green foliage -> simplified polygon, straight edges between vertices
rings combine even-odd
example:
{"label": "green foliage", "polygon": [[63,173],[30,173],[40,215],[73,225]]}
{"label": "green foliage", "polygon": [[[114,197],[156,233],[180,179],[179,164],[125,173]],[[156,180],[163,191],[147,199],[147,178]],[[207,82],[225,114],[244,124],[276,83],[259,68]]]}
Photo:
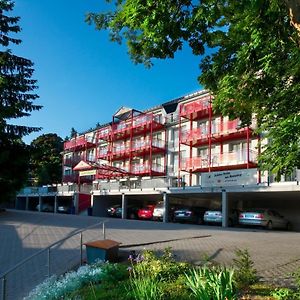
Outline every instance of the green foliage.
{"label": "green foliage", "polygon": [[171,251],[171,248],[166,248],[160,256],[153,251],[149,250],[143,251],[141,255],[138,255],[135,261],[136,263],[132,265],[130,281],[128,288],[128,295],[131,295],[135,299],[180,299],[179,295],[187,295],[187,290],[183,283],[182,279],[183,274],[191,268],[187,263],[176,262]]}
{"label": "green foliage", "polygon": [[16,193],[26,181],[26,174],[28,167],[28,147],[21,142],[21,138],[33,132],[40,130],[41,128],[16,125],[11,120],[29,116],[31,112],[41,109],[41,106],[32,104],[39,96],[33,93],[36,88],[36,81],[31,78],[33,73],[33,63],[29,60],[19,56],[13,55],[11,51],[7,48],[10,44],[20,44],[21,40],[10,36],[19,32],[20,28],[18,25],[19,17],[13,17],[9,15],[13,9],[14,3],[7,0],[0,0],[0,44],[1,48],[0,55],[0,184],[1,196],[0,201],[6,201]]}
{"label": "green foliage", "polygon": [[190,272],[186,274],[186,283],[189,288],[192,292],[196,299],[207,300],[212,300],[210,299],[219,300],[225,300],[236,299],[236,290],[234,282],[234,269],[227,269],[224,267],[213,267],[209,268],[204,266],[204,267],[199,268],[191,270]]}
{"label": "green foliage", "polygon": [[27,179],[27,172],[29,168],[29,160],[30,154],[29,147],[19,140],[5,140],[0,138],[0,192],[1,190],[0,198],[0,202],[6,202],[15,197],[16,191],[20,190]]}
{"label": "green foliage", "polygon": [[282,300],[295,300],[300,298],[296,298],[294,291],[288,288],[276,288],[272,293],[271,291],[271,296],[275,298],[275,299]]}
{"label": "green foliage", "polygon": [[[300,34],[291,24],[291,18],[288,5],[296,1],[263,0],[245,1],[217,1],[205,0],[197,2],[189,0],[165,0],[161,1],[151,0],[116,0],[114,7],[109,0],[111,10],[103,13],[88,13],[86,20],[89,24],[94,23],[97,29],[109,30],[111,40],[119,43],[125,38],[129,54],[135,63],[144,63],[147,67],[151,66],[154,58],[173,58],[176,52],[188,44],[195,55],[202,55],[201,68],[202,72],[198,81],[214,94],[214,110],[232,119],[239,117],[244,125],[250,125],[253,113],[256,117],[259,127],[257,133],[263,135],[268,132],[266,137],[271,143],[263,147],[264,153],[260,159],[261,168],[272,171],[278,176],[291,173],[294,167],[300,166],[300,118],[299,114],[300,104]],[[299,9],[291,12],[299,21]]]}
{"label": "green foliage", "polygon": [[156,300],[162,299],[162,291],[159,280],[156,275],[150,272],[149,271],[146,264],[141,263],[138,268],[133,268],[128,287],[128,294],[132,296],[136,300]]}
{"label": "green foliage", "polygon": [[234,278],[238,287],[241,288],[247,287],[252,284],[256,283],[258,280],[257,271],[254,267],[254,264],[247,249],[244,250],[238,249],[235,251],[236,257],[233,261],[236,272],[235,271]]}
{"label": "green foliage", "polygon": [[97,264],[93,265],[89,265],[80,267],[77,271],[68,272],[65,275],[58,278],[55,276],[50,277],[36,287],[24,300],[39,300],[43,299],[48,300],[54,300],[65,299],[72,296],[74,292],[78,290],[82,287],[87,284],[100,282],[102,274],[102,269]]}
{"label": "green foliage", "polygon": [[111,284],[115,284],[119,282],[128,278],[129,276],[127,268],[125,265],[116,263],[114,264],[110,263],[106,263],[102,265],[101,266],[102,271],[101,280],[102,282],[106,282]]}
{"label": "green foliage", "polygon": [[180,262],[175,261],[170,248],[166,248],[161,256],[156,255],[154,252],[149,250],[143,251],[142,256],[143,260],[133,267],[136,273],[142,273],[146,271],[154,277],[162,281],[169,281],[174,280],[181,274],[189,270],[190,266],[188,263]]}
{"label": "green foliage", "polygon": [[63,140],[56,134],[43,134],[32,141],[31,146],[31,174],[30,174],[34,181],[34,184],[38,186],[57,182],[61,182],[61,178],[62,162],[61,153],[63,150]]}

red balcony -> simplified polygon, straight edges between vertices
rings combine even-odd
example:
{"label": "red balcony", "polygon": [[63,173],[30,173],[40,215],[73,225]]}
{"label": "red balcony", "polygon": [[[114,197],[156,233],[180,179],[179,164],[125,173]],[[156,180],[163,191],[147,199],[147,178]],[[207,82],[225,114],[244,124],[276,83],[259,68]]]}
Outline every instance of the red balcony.
{"label": "red balcony", "polygon": [[86,149],[90,148],[95,147],[95,143],[91,140],[85,137],[86,136],[80,136],[82,137],[73,138],[72,140],[64,142],[64,150],[68,150],[77,151],[82,149]]}
{"label": "red balcony", "polygon": [[112,160],[116,160],[129,158],[131,155],[134,156],[142,156],[149,155],[150,153],[154,154],[159,153],[165,153],[166,150],[164,141],[157,139],[153,139],[152,143],[148,140],[137,140],[133,141],[131,149],[129,143],[120,144],[114,147],[111,156]]}
{"label": "red balcony", "polygon": [[164,141],[158,139],[154,139],[152,142],[152,144],[150,140],[143,140],[139,141],[139,140],[134,141],[132,147],[131,151],[132,151],[134,156],[140,156],[149,155],[151,152],[152,154],[159,153],[164,153],[166,150]]}
{"label": "red balcony", "polygon": [[107,141],[111,140],[111,136],[112,132],[111,126],[106,127],[102,128],[97,131],[97,139],[99,140],[103,140]]}
{"label": "red balcony", "polygon": [[113,124],[112,128],[113,132],[113,136],[114,140],[125,139],[131,136],[131,132],[133,136],[134,136],[143,134],[152,130],[153,132],[156,131],[160,130],[164,128],[164,126],[159,119],[159,118],[151,114],[142,114],[131,119],[117,123]]}
{"label": "red balcony", "polygon": [[209,135],[208,132],[208,128],[206,129],[198,128],[194,128],[191,130],[187,130],[181,133],[181,143],[183,144],[195,146],[200,146],[198,145],[204,144],[208,142]]}
{"label": "red balcony", "polygon": [[110,153],[108,149],[108,147],[102,147],[104,148],[100,148],[98,155],[98,157],[99,159],[108,160],[110,155]]}
{"label": "red balcony", "polygon": [[111,156],[112,160],[116,160],[123,159],[130,157],[130,148],[128,144],[120,144],[113,147],[112,155]]}
{"label": "red balcony", "polygon": [[134,164],[131,171],[132,175],[141,176],[158,176],[165,175],[165,171],[163,166],[156,164],[152,164],[152,166],[146,163],[147,164]]}
{"label": "red balcony", "polygon": [[211,96],[207,96],[188,103],[182,104],[181,108],[180,109],[180,116],[191,120],[197,120],[209,116],[209,113],[211,109],[211,105],[210,104],[211,100]]}
{"label": "red balcony", "polygon": [[254,151],[249,151],[249,162],[247,157],[248,155],[247,151],[241,152],[229,152],[221,154],[211,154],[211,159],[209,162],[209,157],[208,155],[200,157],[196,157],[184,159],[182,163],[181,170],[189,172],[189,171],[194,172],[208,171],[209,169],[214,170],[237,169],[252,168],[257,166],[257,153]]}
{"label": "red balcony", "polygon": [[[209,125],[203,126],[200,128],[193,128],[190,130],[186,130],[181,133],[181,143],[191,146],[199,146],[207,144],[211,135],[211,141],[213,143],[222,141],[238,139],[242,139],[246,138],[248,128],[246,127],[240,128],[240,122],[237,118],[235,120],[223,122],[211,122],[211,128],[209,128]],[[250,128],[251,133],[252,135],[252,131]]]}

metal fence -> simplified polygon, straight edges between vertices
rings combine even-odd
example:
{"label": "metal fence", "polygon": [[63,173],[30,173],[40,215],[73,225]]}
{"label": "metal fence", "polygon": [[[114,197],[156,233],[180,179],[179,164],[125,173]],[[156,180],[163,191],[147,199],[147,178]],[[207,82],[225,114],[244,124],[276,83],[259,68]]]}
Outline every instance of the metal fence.
{"label": "metal fence", "polygon": [[58,276],[77,267],[86,261],[86,252],[83,246],[87,242],[99,239],[105,239],[106,234],[105,231],[105,224],[107,220],[94,224],[64,238],[39,251],[31,256],[22,261],[2,274],[0,276],[1,283],[0,288],[0,292],[1,300],[12,300],[21,299],[28,295],[31,290],[47,278],[53,275],[57,275]]}

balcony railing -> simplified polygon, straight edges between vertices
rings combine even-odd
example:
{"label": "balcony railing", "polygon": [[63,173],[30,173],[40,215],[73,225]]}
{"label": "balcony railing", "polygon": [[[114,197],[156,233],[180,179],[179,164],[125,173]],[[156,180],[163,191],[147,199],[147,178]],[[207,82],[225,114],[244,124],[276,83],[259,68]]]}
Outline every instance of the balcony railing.
{"label": "balcony railing", "polygon": [[158,115],[158,116],[150,114],[143,114],[138,116],[137,116],[127,120],[116,123],[112,125],[112,131],[115,139],[125,138],[126,137],[130,136],[132,129],[132,134],[139,134],[142,132],[150,131],[151,126],[153,131],[163,128],[163,124],[162,117]]}
{"label": "balcony railing", "polygon": [[219,154],[211,154],[211,159],[209,162],[209,157],[208,155],[184,159],[183,158],[181,170],[194,171],[208,168],[210,167],[215,168],[225,166],[244,165],[248,163],[257,164],[257,152],[251,150],[249,153],[249,162],[248,159],[248,155],[246,151],[240,152],[230,152]]}
{"label": "balcony railing", "polygon": [[180,111],[180,116],[185,117],[189,116],[188,115],[200,112],[208,113],[210,106],[210,104],[211,96],[207,96],[205,97],[182,105]]}
{"label": "balcony railing", "polygon": [[151,173],[160,174],[164,174],[165,171],[163,166],[158,164],[151,164],[153,165],[145,164],[134,164],[132,167],[132,174],[137,175],[150,175]]}
{"label": "balcony railing", "polygon": [[[235,133],[239,135],[245,134],[247,127],[240,127],[241,123],[239,119],[229,121],[221,122],[212,122],[210,129],[208,125],[202,126],[198,128],[193,128],[189,130],[182,131],[181,136],[181,143],[186,144],[193,143],[193,145],[197,145],[202,140],[203,142],[207,140],[211,136],[212,140],[213,141],[222,136],[230,135]],[[208,134],[211,132],[212,135]]]}
{"label": "balcony railing", "polygon": [[102,148],[100,149],[98,154],[98,158],[103,159],[108,157],[109,153],[108,147],[104,148]]}
{"label": "balcony railing", "polygon": [[106,128],[102,128],[97,131],[97,138],[101,140],[101,139],[104,140],[109,140],[111,136],[112,131],[111,127],[104,127]]}
{"label": "balcony railing", "polygon": [[184,144],[202,139],[206,140],[209,137],[207,128],[204,129],[200,128],[194,128],[191,130],[186,130],[182,132],[181,138],[181,142]]}
{"label": "balcony railing", "polygon": [[64,150],[75,150],[83,148],[88,148],[95,145],[93,138],[82,136],[81,137],[75,138],[72,139],[72,140],[64,142]]}

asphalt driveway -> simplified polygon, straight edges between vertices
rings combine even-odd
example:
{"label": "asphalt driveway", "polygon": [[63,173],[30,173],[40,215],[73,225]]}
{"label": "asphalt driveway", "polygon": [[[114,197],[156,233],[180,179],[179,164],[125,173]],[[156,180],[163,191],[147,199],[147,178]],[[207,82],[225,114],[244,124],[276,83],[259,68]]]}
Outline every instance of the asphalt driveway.
{"label": "asphalt driveway", "polygon": [[[122,242],[120,254],[125,255],[130,250],[139,251],[143,249],[152,249],[160,251],[167,247],[171,247],[174,253],[179,260],[189,261],[197,263],[208,257],[217,262],[225,264],[231,264],[234,257],[236,249],[248,249],[258,271],[263,280],[284,285],[291,285],[291,273],[300,267],[300,232],[269,231],[255,229],[237,228],[225,229],[214,226],[205,226],[144,221],[114,219],[110,218],[106,224],[106,238]],[[76,264],[79,260],[79,237],[76,233],[88,226],[101,222],[104,218],[10,210],[0,214],[0,274],[2,274],[22,260],[71,234],[75,234],[73,238],[58,244],[51,254],[51,273],[61,272],[58,267],[68,263]],[[31,260],[21,268],[10,274],[7,278],[7,291],[8,299],[18,299],[36,284],[47,276],[47,253],[42,253],[40,257]],[[103,238],[102,224],[83,233],[83,242]]]}

